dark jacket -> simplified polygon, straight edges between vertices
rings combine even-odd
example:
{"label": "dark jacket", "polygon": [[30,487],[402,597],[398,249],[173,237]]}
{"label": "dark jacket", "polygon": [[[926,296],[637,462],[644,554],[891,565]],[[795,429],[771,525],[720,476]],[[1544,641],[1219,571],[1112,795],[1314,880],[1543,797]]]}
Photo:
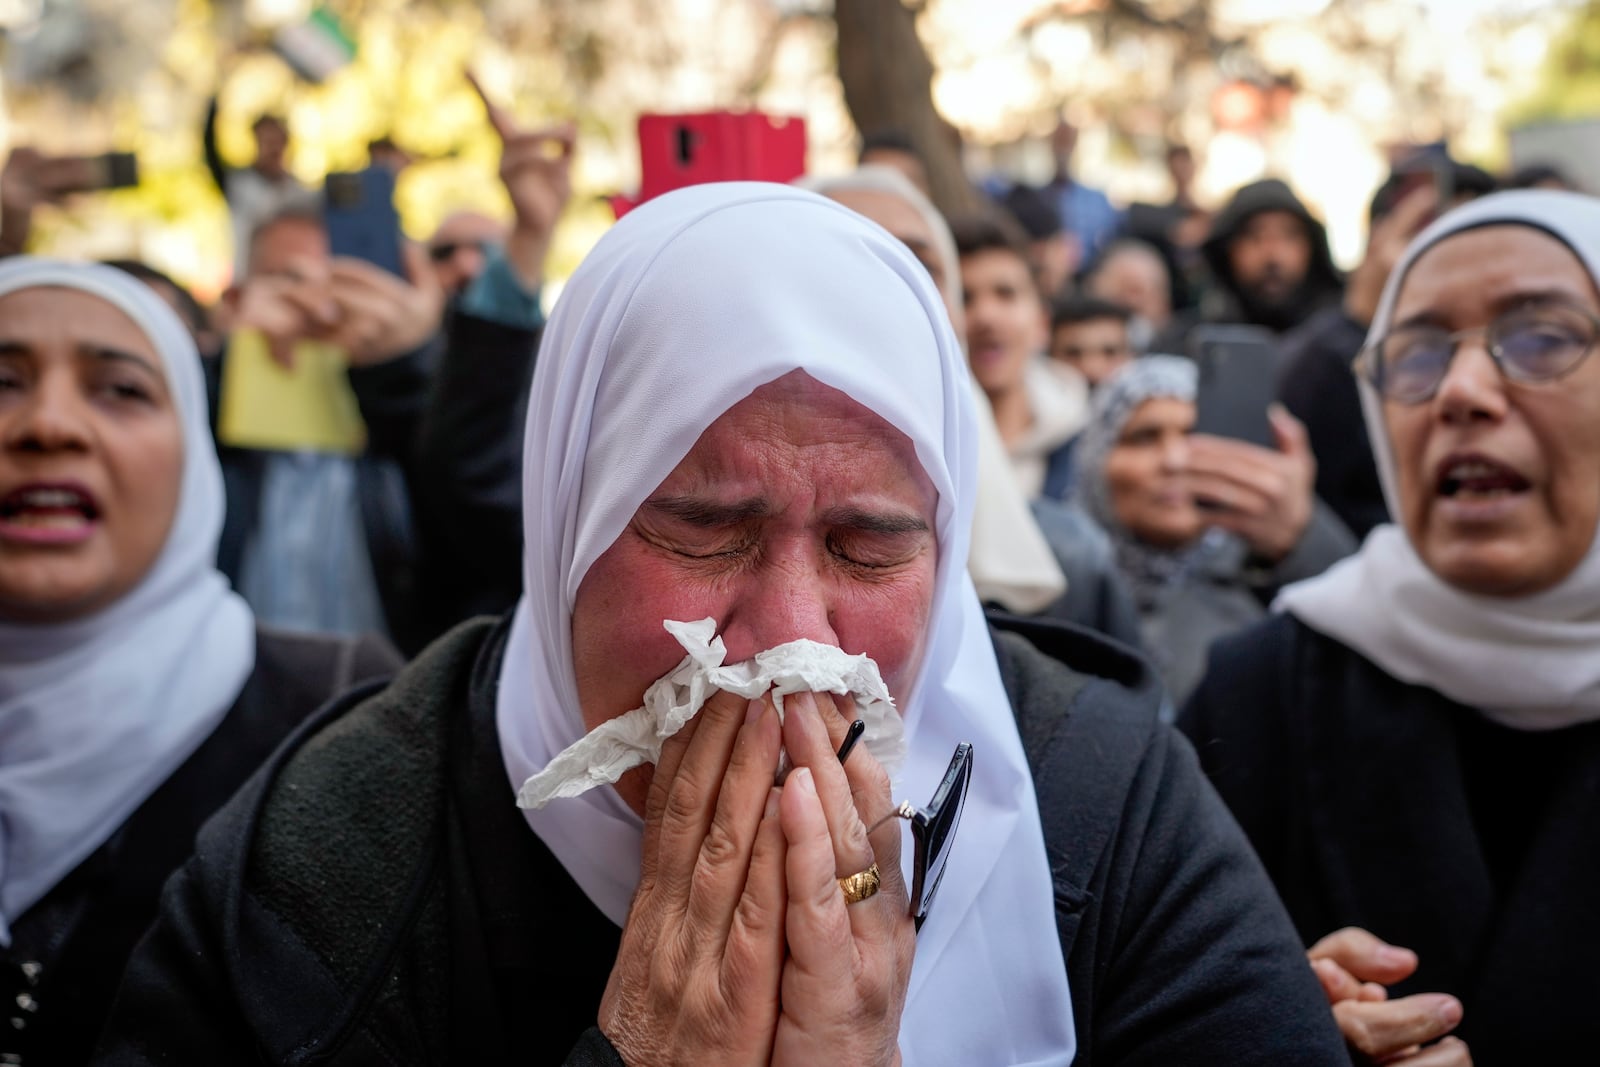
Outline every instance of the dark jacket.
{"label": "dark jacket", "polygon": [[1600,940],[1600,852],[1594,838],[1600,819],[1600,722],[1540,734],[1503,728],[1430,689],[1397,680],[1354,651],[1287,616],[1277,616],[1215,647],[1209,675],[1180,718],[1207,772],[1252,841],[1307,943],[1350,924],[1418,952],[1419,969],[1391,993],[1446,992],[1465,1005],[1459,1030],[1478,1066],[1591,1062],[1600,1043],[1600,1013],[1595,1012],[1594,948]]}
{"label": "dark jacket", "polygon": [[1285,407],[1306,426],[1317,465],[1315,491],[1360,540],[1389,517],[1361,406],[1353,364],[1365,340],[1366,328],[1352,319],[1341,307],[1323,309],[1279,340],[1282,370],[1278,393]]}
{"label": "dark jacket", "polygon": [[1139,616],[1131,593],[1119,572],[1108,537],[1078,505],[1037,497],[1029,503],[1031,513],[1067,581],[1067,590],[1057,601],[1038,614],[1042,617],[1089,628],[1135,650],[1141,647]]}
{"label": "dark jacket", "polygon": [[390,648],[376,639],[342,639],[293,635],[261,629],[257,633],[255,667],[231,709],[210,736],[102,845],[14,923],[12,946],[0,951],[0,991],[8,1018],[0,1028],[0,1063],[58,1066],[87,1063],[95,1038],[109,1011],[119,976],[140,935],[156,915],[161,886],[192,852],[196,831],[300,723],[327,700],[358,681],[392,673],[401,664]]}
{"label": "dark jacket", "polygon": [[1233,541],[1182,580],[1150,588],[1133,587],[1140,623],[1141,645],[1154,661],[1176,705],[1184,702],[1206,673],[1207,655],[1213,643],[1258,621],[1283,587],[1318,575],[1355,551],[1358,545],[1347,529],[1321,502],[1314,502],[1311,518],[1298,543],[1285,558],[1269,568],[1252,559],[1242,542]]}
{"label": "dark jacket", "polygon": [[[585,898],[514,808],[499,751],[493,701],[507,625],[477,620],[444,637],[376,697],[344,700],[298,734],[201,834],[195,857],[168,885],[161,916],[132,963],[97,1062],[105,1064],[619,1064],[593,1023],[621,934]],[[1021,623],[995,641],[1039,790],[1055,880],[1060,948],[1067,960],[1081,1064],[1344,1063],[1345,1054],[1319,989],[1255,858],[1202,776],[1186,742],[1156,721],[1159,690],[1139,659],[1080,630]]]}
{"label": "dark jacket", "polygon": [[521,467],[530,384],[542,331],[520,329],[457,313],[450,320],[447,344],[424,417],[416,454],[415,505],[422,548],[421,593],[429,640],[462,621],[478,615],[498,615],[510,609],[521,595],[522,555]]}
{"label": "dark jacket", "polygon": [[[1256,325],[1281,333],[1310,317],[1314,312],[1339,300],[1343,287],[1342,275],[1332,261],[1325,228],[1284,182],[1272,178],[1243,186],[1217,215],[1201,251],[1213,278],[1214,288],[1200,302],[1203,321]],[[1307,274],[1297,295],[1286,308],[1260,307],[1233,276],[1228,249],[1250,219],[1269,211],[1288,212],[1303,221],[1311,244],[1311,256]],[[1187,351],[1169,348],[1156,351]]]}
{"label": "dark jacket", "polygon": [[[440,355],[441,339],[411,354],[373,366],[350,368],[349,379],[368,432],[367,449],[357,460],[357,490],[370,559],[391,637],[400,648],[411,651],[423,645],[424,623],[419,614],[417,583],[418,548],[412,515],[411,492],[417,435],[428,400],[433,367]],[[218,568],[238,587],[246,547],[259,519],[267,452],[218,444],[227,498],[226,516],[218,553]],[[205,362],[213,429],[215,433],[225,356]]]}

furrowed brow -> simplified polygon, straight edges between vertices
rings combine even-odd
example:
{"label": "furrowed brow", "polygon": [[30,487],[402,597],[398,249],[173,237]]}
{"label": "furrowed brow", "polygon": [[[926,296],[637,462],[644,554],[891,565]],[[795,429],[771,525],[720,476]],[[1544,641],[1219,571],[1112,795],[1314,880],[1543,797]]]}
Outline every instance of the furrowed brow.
{"label": "furrowed brow", "polygon": [[890,535],[899,535],[928,532],[930,528],[927,522],[919,516],[902,512],[879,512],[857,507],[839,507],[827,512],[825,518],[830,525],[844,527],[870,533]]}
{"label": "furrowed brow", "polygon": [[718,528],[738,525],[770,514],[770,506],[764,498],[754,497],[728,503],[691,496],[668,496],[648,499],[643,506],[667,517],[701,528]]}
{"label": "furrowed brow", "polygon": [[123,363],[137,366],[159,380],[163,378],[161,371],[148,359],[138,354],[107,346],[92,344],[84,344],[77,347],[80,356],[102,362]]}

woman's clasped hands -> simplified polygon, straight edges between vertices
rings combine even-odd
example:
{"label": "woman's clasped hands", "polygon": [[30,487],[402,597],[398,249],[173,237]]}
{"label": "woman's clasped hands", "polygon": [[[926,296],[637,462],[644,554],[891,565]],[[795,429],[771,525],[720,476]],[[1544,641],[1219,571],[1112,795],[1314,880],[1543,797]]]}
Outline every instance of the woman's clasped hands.
{"label": "woman's clasped hands", "polygon": [[[891,809],[888,777],[863,745],[842,766],[835,754],[849,724],[828,693],[787,696],[781,724],[768,696],[752,701],[721,691],[664,747],[647,795],[640,883],[623,930],[619,952],[600,1008],[599,1027],[629,1066],[700,1061],[730,1064],[898,1064],[897,1035],[916,943],[900,863],[900,827],[891,820],[868,837],[867,823]],[[881,881],[878,892],[850,905],[838,880],[875,865]],[[795,765],[782,787],[773,786],[781,746]]]}

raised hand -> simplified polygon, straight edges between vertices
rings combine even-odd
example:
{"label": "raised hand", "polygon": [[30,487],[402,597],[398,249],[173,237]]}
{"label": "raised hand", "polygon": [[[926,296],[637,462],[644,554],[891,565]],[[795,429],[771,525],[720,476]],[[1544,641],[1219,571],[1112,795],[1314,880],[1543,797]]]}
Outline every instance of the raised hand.
{"label": "raised hand", "polygon": [[575,125],[570,122],[529,129],[519,125],[508,111],[494,103],[469,71],[467,79],[482,100],[489,121],[503,143],[499,174],[513,205],[514,225],[506,245],[507,259],[523,285],[532,293],[542,285],[544,265],[554,229],[571,196],[571,169],[576,137]]}

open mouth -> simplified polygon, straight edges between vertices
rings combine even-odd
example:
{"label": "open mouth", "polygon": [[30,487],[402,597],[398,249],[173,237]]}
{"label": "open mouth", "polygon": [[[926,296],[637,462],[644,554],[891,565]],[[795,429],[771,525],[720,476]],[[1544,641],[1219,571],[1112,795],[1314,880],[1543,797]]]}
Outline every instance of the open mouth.
{"label": "open mouth", "polygon": [[1440,497],[1465,501],[1492,500],[1528,491],[1532,486],[1529,480],[1511,467],[1484,456],[1451,457],[1441,464],[1436,484],[1436,491]]}
{"label": "open mouth", "polygon": [[100,514],[99,504],[90,493],[76,486],[35,484],[19,488],[0,498],[0,523],[12,529],[47,531],[66,531],[83,529],[99,520]]}

